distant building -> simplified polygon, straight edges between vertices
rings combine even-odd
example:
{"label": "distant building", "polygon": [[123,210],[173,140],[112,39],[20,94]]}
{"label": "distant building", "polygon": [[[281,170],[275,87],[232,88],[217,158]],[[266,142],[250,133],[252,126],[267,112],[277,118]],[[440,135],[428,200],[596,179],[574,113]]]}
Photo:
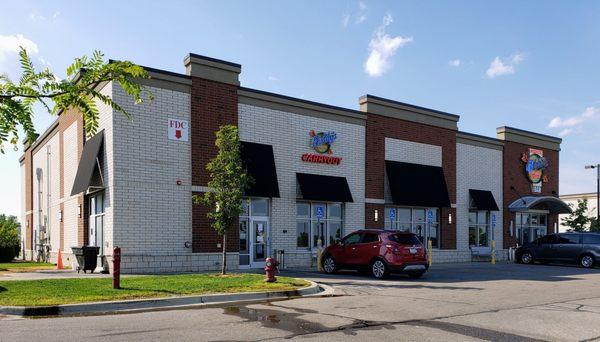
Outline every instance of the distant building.
{"label": "distant building", "polygon": [[[588,203],[588,209],[587,216],[594,219],[597,215],[598,206],[597,199],[597,193],[593,192],[591,193],[585,193],[573,194],[561,195],[560,198],[566,203],[570,205],[572,204],[573,209],[575,209],[579,200],[587,199]],[[562,232],[566,231],[570,228],[565,225],[563,221],[569,214],[560,214],[559,219],[560,224],[559,231]]]}

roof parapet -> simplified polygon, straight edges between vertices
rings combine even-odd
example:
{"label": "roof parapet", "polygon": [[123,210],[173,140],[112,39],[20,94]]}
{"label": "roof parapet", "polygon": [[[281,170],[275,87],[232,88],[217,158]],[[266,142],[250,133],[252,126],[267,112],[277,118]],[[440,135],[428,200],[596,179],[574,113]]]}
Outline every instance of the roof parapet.
{"label": "roof parapet", "polygon": [[563,139],[547,135],[524,130],[506,126],[496,128],[497,138],[501,140],[519,143],[532,146],[545,148],[553,150],[560,151],[560,145]]}
{"label": "roof parapet", "polygon": [[241,72],[241,65],[239,64],[195,54],[191,53],[185,57],[184,62],[186,69],[186,75],[238,86],[240,85],[239,79],[239,75]]}
{"label": "roof parapet", "polygon": [[428,125],[440,127],[453,130],[458,130],[459,115],[452,114],[440,111],[396,101],[383,98],[367,94],[359,98],[360,110],[364,112],[381,115],[398,119],[420,123]]}

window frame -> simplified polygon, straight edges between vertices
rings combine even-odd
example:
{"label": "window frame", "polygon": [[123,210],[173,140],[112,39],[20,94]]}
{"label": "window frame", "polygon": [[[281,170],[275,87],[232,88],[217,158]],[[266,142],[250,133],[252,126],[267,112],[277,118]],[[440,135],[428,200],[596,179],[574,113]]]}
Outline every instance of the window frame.
{"label": "window frame", "polygon": [[[296,250],[310,252],[315,252],[318,248],[317,242],[313,241],[318,228],[316,228],[317,221],[325,224],[322,242],[323,248],[324,248],[330,245],[329,240],[330,236],[340,240],[344,237],[345,225],[345,207],[343,202],[310,201],[296,201]],[[309,233],[308,246],[298,246],[298,222],[309,222]],[[324,217],[320,219],[315,218],[316,206],[324,206]],[[302,205],[309,205],[308,216],[299,214],[298,207]],[[331,207],[340,206],[340,217],[331,217]],[[336,238],[337,234],[332,234],[330,230],[332,225],[339,223],[340,227],[339,237]]]}
{"label": "window frame", "polygon": [[[384,209],[384,229],[402,232],[408,232],[413,233],[419,237],[417,230],[417,226],[421,225],[421,226],[425,227],[427,223],[426,220],[426,211],[430,209],[435,211],[435,218],[431,228],[435,228],[435,237],[431,240],[435,240],[435,242],[432,241],[432,247],[439,250],[441,241],[441,208],[425,207],[413,207],[390,205],[386,205]],[[406,215],[407,209],[410,214],[410,221],[400,220],[400,211],[404,211]],[[393,209],[396,211],[395,220],[392,222],[389,218],[389,209]],[[421,210],[423,214],[423,220],[418,220],[416,213],[420,212]],[[408,229],[400,229],[400,227],[405,227],[408,226]]]}
{"label": "window frame", "polygon": [[[468,215],[468,228],[469,244],[469,248],[478,248],[483,247],[485,248],[490,247],[490,242],[491,238],[490,234],[491,218],[491,211],[485,210],[480,210],[470,209]],[[474,227],[476,231],[476,243],[471,245],[471,231]],[[486,240],[487,240],[485,245],[481,245],[481,234],[480,229],[483,228],[485,232]],[[485,214],[485,218],[483,223],[480,223],[480,216],[481,212]],[[471,215],[475,213],[475,222],[471,223]]]}

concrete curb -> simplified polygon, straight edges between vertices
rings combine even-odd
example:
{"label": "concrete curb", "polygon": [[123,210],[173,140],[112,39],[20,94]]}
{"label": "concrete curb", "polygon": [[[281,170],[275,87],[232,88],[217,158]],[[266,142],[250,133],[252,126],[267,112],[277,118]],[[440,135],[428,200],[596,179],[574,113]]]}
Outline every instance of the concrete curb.
{"label": "concrete curb", "polygon": [[283,300],[301,297],[320,297],[333,295],[333,288],[310,281],[311,285],[297,290],[287,291],[256,292],[191,296],[145,299],[118,301],[98,302],[49,306],[0,306],[0,314],[5,315],[29,317],[44,316],[66,316],[89,315],[100,315],[126,313],[136,313],[152,311],[162,311],[180,309],[193,309],[210,307],[229,306],[262,302]]}

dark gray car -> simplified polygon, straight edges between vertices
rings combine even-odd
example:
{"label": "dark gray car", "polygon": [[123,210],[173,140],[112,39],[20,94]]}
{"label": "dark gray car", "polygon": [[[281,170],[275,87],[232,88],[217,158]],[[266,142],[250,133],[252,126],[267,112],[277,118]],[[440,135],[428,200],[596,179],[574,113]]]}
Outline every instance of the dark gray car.
{"label": "dark gray car", "polygon": [[516,251],[516,259],[518,263],[530,264],[536,261],[543,263],[551,262],[572,263],[576,263],[585,268],[590,268],[594,266],[597,261],[600,262],[600,234],[596,233],[586,233],[568,232],[570,233],[551,234],[537,239],[532,242],[520,247]]}

